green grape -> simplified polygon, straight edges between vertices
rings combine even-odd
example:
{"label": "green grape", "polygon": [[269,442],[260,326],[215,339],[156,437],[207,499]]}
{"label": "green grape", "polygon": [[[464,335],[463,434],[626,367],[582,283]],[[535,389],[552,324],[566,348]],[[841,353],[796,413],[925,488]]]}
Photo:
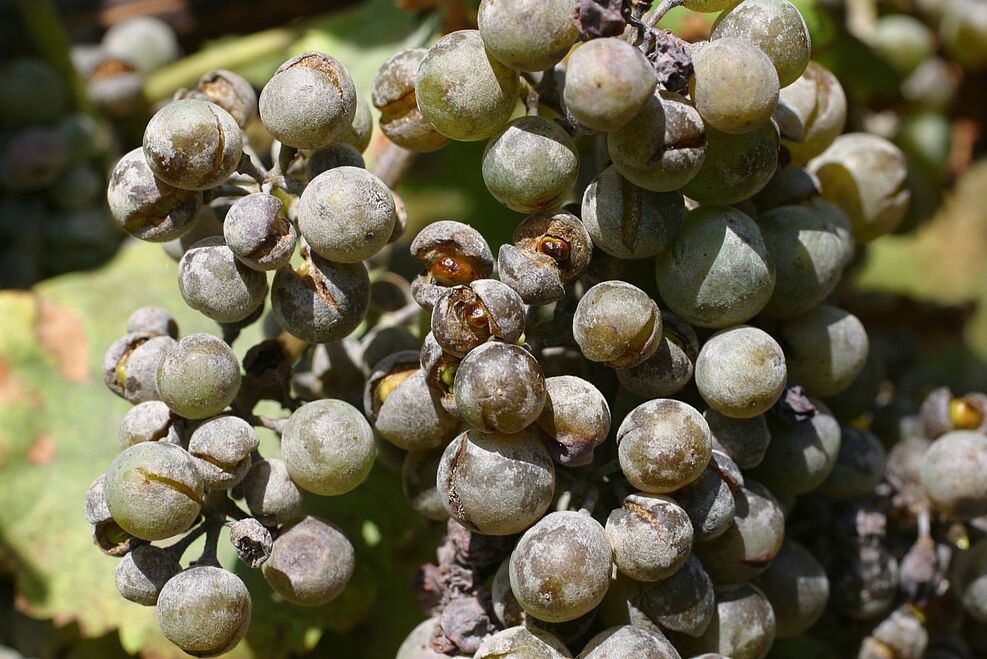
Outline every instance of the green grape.
{"label": "green grape", "polygon": [[905,158],[898,148],[883,138],[865,133],[851,133],[838,137],[828,149],[809,163],[809,168],[819,179],[823,196],[841,208],[851,220],[855,239],[860,243],[865,243],[898,227],[907,212],[910,194],[905,185],[907,170]]}
{"label": "green grape", "polygon": [[579,29],[572,19],[577,0],[482,0],[478,9],[477,18],[478,29],[486,47],[495,58],[509,67],[522,71],[537,72],[549,69],[562,60],[579,37]]}
{"label": "green grape", "polygon": [[934,508],[951,517],[961,519],[969,519],[987,514],[987,439],[979,432],[959,430],[945,434],[934,442],[925,454],[921,471],[921,481],[925,493]]}
{"label": "green grape", "polygon": [[602,630],[588,641],[582,653],[576,659],[622,659],[632,657],[636,659],[680,659],[680,656],[668,639],[657,629],[646,629],[629,625]]}
{"label": "green grape", "polygon": [[370,473],[376,454],[372,428],[362,414],[350,404],[339,400],[325,399],[306,404],[293,413],[285,426],[281,442],[282,456],[292,480],[305,490],[325,496],[338,495],[351,491],[363,482]]}
{"label": "green grape", "polygon": [[846,389],[863,369],[869,350],[869,342],[867,332],[860,320],[855,316],[834,306],[820,305],[811,311],[782,322],[779,337],[784,345],[790,378],[793,383],[803,386],[809,395],[824,397],[834,395]]}
{"label": "green grape", "polygon": [[759,217],[758,224],[776,271],[776,282],[771,298],[761,313],[771,318],[788,318],[808,311],[826,299],[839,283],[844,268],[853,256],[852,235],[849,220],[839,212],[824,215],[810,206],[784,206],[767,212]]}
{"label": "green grape", "polygon": [[936,170],[940,170],[946,166],[953,147],[952,125],[949,119],[942,114],[935,112],[925,112],[908,116],[903,122],[896,138],[896,143],[909,155],[918,158],[922,163]]}
{"label": "green grape", "polygon": [[551,513],[525,532],[511,554],[509,571],[512,592],[526,612],[539,619],[549,622],[561,622],[573,620],[591,611],[601,602],[609,586],[612,568],[610,543],[603,527],[588,514],[564,511]]}
{"label": "green grape", "polygon": [[485,638],[474,655],[474,659],[570,659],[571,655],[559,639],[549,632],[534,627],[516,626],[505,629]]}
{"label": "green grape", "polygon": [[661,297],[672,311],[689,323],[697,326],[719,328],[743,323],[759,313],[771,298],[775,283],[775,270],[757,224],[745,214],[732,208],[701,207],[687,213],[684,229],[656,261],[656,278]]}
{"label": "green grape", "polygon": [[743,134],[727,134],[707,125],[705,158],[699,172],[681,189],[685,196],[701,204],[716,205],[731,205],[749,198],[761,191],[770,181],[776,171],[778,163],[779,132],[774,120],[757,129]]}
{"label": "green grape", "polygon": [[987,4],[974,0],[955,0],[947,5],[946,11],[940,26],[940,37],[947,53],[965,67],[977,70],[987,67]]}
{"label": "green grape", "polygon": [[604,281],[594,286],[584,293],[576,309],[572,323],[573,336],[585,358],[594,362],[602,362],[618,368],[627,368],[641,363],[654,354],[657,349],[662,330],[661,316],[655,302],[641,289],[622,281]]}
{"label": "green grape", "polygon": [[607,133],[607,147],[613,165],[622,176],[638,187],[655,192],[666,192],[678,190],[696,176],[703,164],[706,151],[706,133],[702,119],[697,111],[684,97],[657,89],[636,115],[620,129]]}
{"label": "green grape", "polygon": [[123,450],[109,466],[104,487],[106,501],[114,521],[129,534],[145,540],[159,540],[168,538],[187,530],[199,515],[204,493],[203,481],[193,459],[184,449],[166,442],[142,442]]}
{"label": "green grape", "polygon": [[775,116],[779,124],[785,127],[785,133],[794,132],[799,139],[785,139],[782,143],[788,150],[794,163],[804,165],[827,149],[843,131],[847,116],[847,104],[845,92],[834,74],[817,62],[810,62],[802,77],[780,91],[780,101]]}
{"label": "green grape", "polygon": [[682,637],[681,647],[688,652],[697,653],[713,651],[734,659],[765,659],[774,641],[776,632],[776,617],[771,605],[760,589],[750,583],[716,587],[716,610],[705,632],[697,639]]}
{"label": "green grape", "polygon": [[777,107],[779,95],[778,76],[769,58],[756,47],[740,39],[724,38],[707,43],[693,58],[695,76],[690,82],[690,94],[699,113],[707,125],[726,133],[747,133],[767,123]]}
{"label": "green grape", "polygon": [[233,401],[239,391],[241,380],[239,361],[230,346],[212,335],[199,333],[183,337],[161,360],[157,369],[157,388],[162,400],[177,414],[189,419],[204,419],[219,414]]}
{"label": "green grape", "polygon": [[935,41],[926,25],[916,18],[903,14],[890,14],[882,17],[875,22],[872,32],[867,36],[867,43],[900,73],[906,75],[912,72],[935,52]]}
{"label": "green grape", "polygon": [[336,528],[316,517],[308,516],[283,525],[273,544],[269,558],[263,564],[262,569],[264,577],[270,586],[287,601],[300,606],[318,606],[330,602],[342,593],[353,574],[354,566],[354,550],[347,538]]}
{"label": "green grape", "polygon": [[829,581],[823,567],[812,553],[799,543],[786,538],[780,551],[767,570],[753,581],[772,605],[776,620],[776,634],[778,638],[789,638],[799,635],[814,625],[824,612],[829,596]]}
{"label": "green grape", "polygon": [[808,28],[799,10],[789,0],[744,0],[719,16],[710,35],[713,42],[727,38],[733,38],[749,42],[764,52],[776,69],[780,86],[784,87],[795,81],[804,72],[809,61],[811,44]]}
{"label": "green grape", "polygon": [[839,423],[826,406],[817,400],[812,400],[817,412],[808,419],[800,420],[770,415],[768,422],[772,440],[761,463],[751,472],[751,476],[763,483],[778,497],[804,494],[820,486],[829,476],[836,464],[841,444],[841,433]]}
{"label": "green grape", "polygon": [[422,115],[441,133],[454,140],[474,141],[488,138],[508,121],[518,100],[519,80],[517,73],[490,56],[478,30],[461,30],[446,35],[435,44],[421,62],[415,84],[417,102]]}
{"label": "green grape", "polygon": [[769,334],[757,328],[746,326],[738,326],[714,334],[703,346],[696,361],[695,380],[699,392],[708,405],[718,412],[727,416],[744,419],[757,416],[769,410],[783,393],[787,378],[786,359],[781,347]]}
{"label": "green grape", "polygon": [[596,131],[612,132],[622,128],[636,115],[655,93],[657,82],[655,71],[640,50],[617,38],[601,38],[588,41],[575,50],[566,63],[563,103],[567,112],[577,123]]}
{"label": "green grape", "polygon": [[199,657],[208,657],[220,655],[234,648],[246,634],[250,624],[252,605],[250,594],[243,582],[238,576],[219,567],[200,566],[187,569],[170,579],[161,590],[156,607],[158,625],[166,638],[187,653]]}
{"label": "green grape", "polygon": [[714,450],[726,453],[741,469],[752,469],[762,461],[771,439],[766,418],[763,414],[747,419],[735,419],[724,415],[711,408],[703,413],[711,431]]}
{"label": "green grape", "polygon": [[574,140],[558,124],[540,117],[526,116],[514,120],[493,135],[485,148],[482,160],[482,176],[487,189],[501,203],[513,210],[523,213],[534,213],[559,207],[575,182],[579,168],[579,158]]}

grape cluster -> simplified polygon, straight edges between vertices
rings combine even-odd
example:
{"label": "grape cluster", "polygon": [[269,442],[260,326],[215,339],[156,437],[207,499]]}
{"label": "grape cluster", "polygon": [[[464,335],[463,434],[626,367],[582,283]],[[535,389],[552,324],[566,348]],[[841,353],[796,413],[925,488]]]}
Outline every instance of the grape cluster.
{"label": "grape cluster", "polygon": [[[479,231],[458,221],[433,221],[409,241],[418,274],[409,281],[390,269],[408,218],[390,170],[363,166],[374,117],[344,66],[329,54],[309,51],[283,62],[259,94],[231,71],[212,71],[153,115],[140,147],[121,158],[106,193],[115,220],[133,237],[161,244],[179,262],[178,287],[186,304],[219,324],[223,338],[198,333],[180,338],[170,314],[154,307],[138,310],[103,362],[107,387],[135,405],[120,424],[121,453],[90,490],[86,511],[101,549],[122,558],[116,584],[126,599],[156,607],[162,632],[197,657],[218,654],[237,644],[250,622],[250,596],[239,577],[220,567],[215,550],[224,527],[244,564],[261,569],[271,589],[302,606],[328,603],[344,589],[354,567],[354,548],[330,522],[302,514],[302,493],[337,497],[361,485],[376,460],[399,470],[408,502],[423,517],[448,524],[436,561],[420,570],[415,589],[429,618],[408,635],[398,659],[613,657],[766,657],[777,639],[801,639],[831,603],[854,619],[874,619],[899,601],[898,568],[879,505],[898,460],[908,472],[895,486],[925,521],[916,548],[932,542],[931,516],[965,519],[987,514],[987,444],[979,402],[946,400],[945,433],[922,458],[896,455],[842,410],[868,373],[870,339],[860,319],[834,304],[836,288],[857,247],[898,227],[908,209],[902,151],[880,136],[844,132],[848,102],[835,75],[811,60],[807,25],[789,0],[684,0],[690,10],[722,11],[708,42],[687,44],[653,25],[671,2],[647,14],[649,2],[597,3],[573,0],[482,0],[476,29],[448,33],[428,48],[403,49],[379,68],[371,96],[392,159],[439,150],[449,141],[486,141],[479,173],[494,199],[525,216],[496,254]],[[911,603],[868,632],[867,647],[893,648],[937,591],[925,580],[901,589]],[[963,600],[974,618],[987,610],[983,567],[974,559]],[[275,139],[269,162],[255,152],[243,128],[256,117]],[[231,348],[242,328],[262,319],[268,338],[238,358]],[[262,457],[256,426],[280,435],[280,457]],[[261,400],[278,402],[291,415],[272,419],[255,411]],[[183,553],[204,534],[203,556],[182,566]],[[824,520],[831,521],[806,534],[785,520]]]}
{"label": "grape cluster", "polygon": [[0,69],[0,243],[0,288],[26,288],[41,279],[74,270],[94,267],[112,255],[122,238],[106,211],[102,193],[106,185],[105,167],[112,157],[113,139],[109,127],[97,119],[74,108],[66,81],[43,60],[32,57],[9,59]]}

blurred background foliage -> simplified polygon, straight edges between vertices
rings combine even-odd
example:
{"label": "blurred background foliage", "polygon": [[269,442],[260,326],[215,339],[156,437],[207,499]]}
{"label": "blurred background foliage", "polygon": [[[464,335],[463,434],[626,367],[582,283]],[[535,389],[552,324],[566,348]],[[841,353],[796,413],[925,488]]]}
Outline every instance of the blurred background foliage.
{"label": "blurred background foliage", "polygon": [[[81,508],[87,486],[116,453],[116,425],[129,405],[106,392],[99,376],[102,354],[137,305],[161,305],[177,316],[183,334],[217,328],[183,304],[175,284],[177,265],[155,245],[129,242],[115,234],[108,249],[81,242],[62,245],[71,266],[37,271],[38,284],[0,292],[0,642],[27,657],[184,657],[159,635],[150,610],[118,598],[112,582],[116,561],[93,548]],[[910,394],[918,399],[934,384],[949,384],[957,393],[987,385],[987,197],[987,161],[983,161],[987,76],[966,73],[959,81],[958,103],[923,120],[934,129],[910,130],[929,110],[912,107],[901,91],[905,75],[853,33],[824,0],[795,0],[812,30],[814,57],[836,72],[850,96],[854,125],[886,132],[907,152],[912,165],[913,214],[898,233],[873,242],[863,252],[839,294],[841,304],[865,320],[884,355],[907,365]],[[365,99],[379,64],[401,47],[426,44],[439,33],[468,25],[476,4],[463,0],[288,0],[269,3],[109,0],[19,0],[0,6],[0,41],[6,63],[25,55],[44,57],[64,77],[76,112],[92,112],[85,84],[68,65],[68,45],[98,41],[108,26],[142,12],[157,12],[175,28],[187,55],[144,76],[140,106],[113,119],[113,140],[106,153],[124,153],[137,144],[152,107],[212,68],[229,68],[245,76],[259,89],[283,60],[301,51],[322,50],[340,59],[349,69]],[[343,597],[315,610],[281,605],[256,573],[238,569],[253,593],[255,610],[250,634],[231,656],[273,659],[292,656],[389,657],[420,617],[410,586],[417,565],[432,559],[441,526],[423,521],[405,503],[394,468],[382,459],[366,484],[348,496],[307,501],[310,509],[340,525],[358,549],[358,572]],[[426,222],[455,218],[481,229],[493,246],[508,241],[520,217],[494,202],[477,171],[484,143],[453,143],[437,153],[421,156],[398,190],[408,205],[410,225],[405,242]],[[53,219],[43,215],[16,218],[1,236],[9,248],[0,259],[42,259],[43,254],[26,252],[18,237]],[[705,38],[715,17],[674,9],[662,24],[691,40]],[[385,139],[377,133],[367,153],[368,162],[381,152]],[[241,349],[259,336],[259,326],[237,342]],[[405,250],[399,244],[395,267],[400,271]],[[939,140],[928,139],[929,131],[944,126]],[[17,197],[6,191],[0,205]],[[229,552],[223,563],[237,565]]]}

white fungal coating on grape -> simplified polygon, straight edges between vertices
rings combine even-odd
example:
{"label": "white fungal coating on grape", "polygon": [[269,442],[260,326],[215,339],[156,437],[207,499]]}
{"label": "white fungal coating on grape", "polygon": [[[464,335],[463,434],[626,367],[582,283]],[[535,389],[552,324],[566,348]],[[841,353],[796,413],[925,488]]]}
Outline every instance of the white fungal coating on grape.
{"label": "white fungal coating on grape", "polygon": [[499,659],[503,657],[515,657],[527,659],[571,659],[572,656],[560,640],[550,633],[537,628],[517,626],[505,629],[486,638],[474,655],[474,659]]}
{"label": "white fungal coating on grape", "polygon": [[948,433],[935,441],[924,455],[921,473],[921,480],[923,488],[933,506],[948,515],[964,519],[978,517],[987,513],[987,439],[981,433],[961,430]]}
{"label": "white fungal coating on grape", "polygon": [[782,394],[788,377],[785,355],[777,341],[764,331],[750,326],[741,326],[719,332],[709,339],[700,352],[696,361],[695,374],[696,385],[707,404],[722,414],[735,418],[750,418],[762,414],[772,407]]}
{"label": "white fungal coating on grape", "polygon": [[811,43],[808,27],[799,10],[789,0],[743,0],[720,15],[714,25],[711,37],[712,41],[734,38],[750,43],[764,52],[775,67],[781,88],[791,84],[804,72],[809,62]]}
{"label": "white fungal coating on grape", "polygon": [[698,111],[706,123],[725,133],[746,133],[767,123],[774,112],[778,102],[779,92],[778,76],[770,59],[756,47],[740,39],[723,38],[707,43],[694,57],[695,76],[691,82],[690,93]]}
{"label": "white fungal coating on grape", "polygon": [[640,51],[624,41],[615,38],[592,39],[576,49],[567,61],[563,102],[567,112],[579,123],[593,130],[611,132],[625,127],[628,123],[649,100],[656,88],[657,81],[654,70]]}
{"label": "white fungal coating on grape", "polygon": [[672,499],[658,495],[632,494],[625,497],[621,508],[613,509],[606,522],[606,532],[613,550],[615,563],[622,572],[639,581],[657,581],[672,575],[685,563],[692,547],[693,537],[693,527],[686,512]]}

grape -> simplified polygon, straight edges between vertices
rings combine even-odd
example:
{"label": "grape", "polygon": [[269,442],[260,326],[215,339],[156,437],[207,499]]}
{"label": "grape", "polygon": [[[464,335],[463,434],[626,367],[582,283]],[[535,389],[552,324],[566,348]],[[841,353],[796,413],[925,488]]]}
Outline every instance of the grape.
{"label": "grape", "polygon": [[843,130],[847,115],[847,103],[844,91],[834,74],[817,62],[810,62],[802,77],[780,91],[780,104],[775,116],[779,123],[800,136],[798,140],[782,140],[794,162],[803,165],[822,153],[834,142]]}
{"label": "grape", "polygon": [[217,236],[203,239],[191,246],[182,257],[179,264],[179,289],[186,304],[206,316],[221,323],[233,323],[245,319],[257,310],[263,303],[268,291],[267,279],[263,272],[249,268],[238,259],[222,237]]}
{"label": "grape", "polygon": [[446,447],[437,471],[437,490],[449,515],[467,528],[488,535],[507,535],[521,532],[536,522],[550,505],[555,485],[555,470],[551,458],[538,436],[526,431],[509,435],[471,430],[458,436]]}
{"label": "grape", "polygon": [[904,156],[897,147],[880,137],[862,133],[851,133],[838,137],[828,149],[809,163],[809,169],[820,179],[822,195],[841,208],[851,220],[855,239],[860,243],[865,243],[896,228],[904,218],[911,195],[905,187],[906,167]]}
{"label": "grape", "polygon": [[487,144],[482,158],[482,176],[488,190],[500,203],[517,212],[528,213],[550,210],[559,206],[574,184],[579,170],[579,158],[573,138],[555,123],[539,117],[525,116],[514,120],[495,133]]}
{"label": "grape", "polygon": [[180,444],[180,438],[171,418],[171,413],[166,404],[160,401],[146,401],[136,405],[127,412],[120,424],[118,432],[118,442],[121,450],[141,442],[162,440],[175,444]]}
{"label": "grape", "polygon": [[680,189],[696,176],[704,162],[707,143],[705,127],[699,113],[684,97],[657,89],[633,118],[620,129],[609,132],[607,138],[608,151],[614,166],[623,177],[638,187],[655,192],[668,192]]}
{"label": "grape", "polygon": [[784,536],[784,516],[778,502],[764,486],[748,479],[746,485],[733,491],[736,507],[735,524],[720,536],[708,542],[697,544],[694,551],[716,583],[737,583],[751,579],[764,572],[780,550]]}
{"label": "grape", "polygon": [[164,358],[176,345],[176,341],[168,336],[155,336],[145,333],[129,333],[113,343],[104,355],[102,367],[104,384],[114,393],[135,404],[161,398],[156,381],[156,372]]}
{"label": "grape", "polygon": [[225,69],[218,69],[206,73],[199,80],[196,92],[201,93],[206,99],[227,111],[234,119],[241,128],[246,128],[251,119],[257,115],[259,101],[251,83],[241,76]]}
{"label": "grape", "polygon": [[181,51],[175,31],[169,24],[158,18],[151,16],[136,16],[112,25],[103,36],[101,46],[107,55],[124,60],[133,65],[142,73],[149,73],[180,58]]}
{"label": "grape", "polygon": [[771,603],[776,618],[776,633],[778,638],[788,638],[796,636],[811,628],[823,614],[829,597],[829,582],[823,567],[808,549],[795,541],[786,539],[780,551],[766,571],[757,577],[754,582]]}
{"label": "grape", "polygon": [[430,449],[418,450],[409,450],[405,456],[402,468],[402,486],[405,497],[415,511],[428,519],[436,521],[444,521],[450,516],[442,504],[441,497],[436,486],[436,479],[438,467],[444,451],[444,447]]}
{"label": "grape", "polygon": [[526,612],[535,617],[550,622],[561,622],[574,619],[590,611],[601,602],[609,586],[612,567],[610,543],[602,526],[587,514],[571,512],[556,512],[550,514],[526,531],[513,551],[510,561],[510,579],[513,593]]}
{"label": "grape", "polygon": [[613,548],[614,561],[620,571],[637,581],[658,581],[671,575],[683,566],[692,548],[693,526],[685,510],[666,496],[642,494],[627,495],[620,508],[613,509],[606,522],[606,533]]}
{"label": "grape", "polygon": [[448,655],[433,650],[431,646],[431,640],[434,635],[439,623],[438,618],[429,618],[422,622],[413,629],[403,641],[398,649],[395,659],[446,659]]}
{"label": "grape", "polygon": [[659,631],[627,625],[605,630],[592,637],[587,643],[583,651],[576,659],[620,659],[633,656],[638,659],[680,659],[680,656],[673,646]]}
{"label": "grape", "polygon": [[468,284],[476,279],[488,278],[492,274],[494,261],[489,247],[481,234],[467,225],[451,221],[441,221],[430,224],[420,231],[410,245],[411,255],[425,266],[426,271],[416,277],[411,286],[413,296],[418,304],[430,311],[447,287]]}
{"label": "grape", "polygon": [[243,480],[251,466],[251,454],[259,447],[260,439],[256,432],[250,424],[240,418],[232,416],[219,416],[204,422],[195,429],[188,441],[188,453],[193,457],[201,475],[206,489],[229,489]]}
{"label": "grape", "polygon": [[945,434],[934,442],[925,454],[921,471],[922,486],[933,507],[952,517],[967,519],[987,515],[987,459],[987,439],[979,432],[960,430]]}
{"label": "grape", "polygon": [[674,491],[698,478],[706,467],[711,455],[711,439],[708,426],[697,410],[682,402],[669,399],[656,399],[642,404],[628,414],[617,431],[619,461],[624,474],[633,486],[647,493],[661,494]]}
{"label": "grape", "polygon": [[713,205],[730,205],[744,200],[760,192],[770,181],[776,170],[778,162],[779,134],[777,125],[772,120],[759,128],[743,134],[728,134],[708,125],[706,129],[706,142],[705,157],[699,170],[681,190],[685,196],[702,204]]}
{"label": "grape", "polygon": [[962,0],[948,4],[940,26],[940,37],[947,52],[954,59],[967,68],[978,70],[987,66],[987,8],[980,3],[968,0]]}
{"label": "grape", "polygon": [[697,639],[682,638],[682,646],[692,652],[715,651],[735,659],[762,659],[766,657],[774,641],[776,624],[775,614],[768,600],[758,588],[750,584],[741,584],[716,587],[716,610],[710,623],[703,635]]}
{"label": "grape", "polygon": [[163,356],[157,368],[157,388],[162,400],[178,415],[191,419],[204,419],[222,412],[235,398],[242,382],[237,357],[229,346],[215,337],[202,333],[185,336]]}
{"label": "grape", "polygon": [[108,468],[105,485],[106,502],[114,521],[128,533],[144,540],[159,540],[171,537],[188,529],[199,515],[204,495],[203,480],[191,456],[183,448],[164,442],[142,442],[122,451]]}
{"label": "grape", "polygon": [[571,659],[572,656],[560,640],[550,633],[536,628],[516,626],[502,630],[486,638],[474,655],[474,659],[497,659],[509,657],[523,657],[527,659]]}
{"label": "grape", "polygon": [[[689,323],[703,327],[725,327],[742,323],[757,314],[770,299],[775,283],[775,269],[756,223],[743,213],[730,208],[702,207],[688,212],[685,226],[670,247],[657,259],[656,274],[659,292],[673,312]],[[703,259],[697,259],[696,254],[704,254]]]}
{"label": "grape", "polygon": [[779,344],[767,333],[754,327],[740,326],[713,334],[702,348],[696,361],[695,378],[697,388],[708,405],[722,414],[734,418],[750,418],[760,415],[772,407],[782,394],[787,380],[786,358]]}
{"label": "grape", "polygon": [[558,376],[545,378],[546,399],[544,408],[536,421],[537,425],[552,441],[547,442],[548,449],[555,461],[563,466],[584,466],[592,463],[594,449],[606,440],[610,432],[611,420],[609,406],[603,394],[588,381],[572,376]]}
{"label": "grape", "polygon": [[774,112],[778,102],[779,94],[778,76],[770,59],[755,46],[736,38],[721,38],[708,43],[694,57],[695,76],[690,82],[690,94],[699,113],[707,125],[725,133],[746,133],[766,124]]}
{"label": "grape", "polygon": [[577,306],[573,320],[573,335],[583,355],[592,362],[603,362],[616,367],[625,368],[639,364],[656,352],[662,329],[660,313],[655,302],[637,287],[622,281],[607,281],[594,286],[584,293]]}
{"label": "grape", "polygon": [[434,338],[445,351],[459,357],[464,357],[475,348],[490,340],[498,340],[507,343],[516,343],[523,333],[525,318],[524,304],[520,296],[508,285],[492,279],[478,279],[467,285],[449,288],[437,301],[431,319],[431,331]]}
{"label": "grape", "polygon": [[674,500],[683,508],[690,518],[696,542],[706,542],[723,534],[734,522],[736,506],[732,490],[743,485],[743,479],[740,475],[739,467],[727,456],[717,451],[713,451],[708,465],[699,478],[673,493]]}
{"label": "grape", "polygon": [[283,203],[275,196],[263,193],[253,193],[238,200],[230,208],[223,223],[223,235],[226,245],[233,253],[239,262],[251,269],[262,271],[275,270],[288,264],[294,252],[297,236],[294,226],[283,216]]}
{"label": "grape", "polygon": [[714,43],[731,38],[751,43],[765,53],[775,68],[781,87],[785,87],[794,82],[805,70],[809,61],[811,45],[809,30],[799,10],[789,0],[744,0],[719,15],[710,37]]}
{"label": "grape", "polygon": [[811,400],[816,412],[809,418],[805,420],[781,416],[769,416],[768,425],[772,440],[761,462],[750,474],[765,485],[777,496],[792,496],[804,494],[817,488],[827,479],[836,464],[841,444],[841,432],[839,423],[826,406],[817,400]]}
{"label": "grape", "polygon": [[804,387],[808,394],[818,396],[832,396],[847,388],[864,368],[869,350],[869,339],[863,324],[853,315],[836,307],[821,305],[812,310],[782,323],[779,335],[785,345],[785,355],[791,380]]}
{"label": "grape", "polygon": [[264,577],[273,589],[287,601],[302,606],[319,606],[335,599],[344,589],[352,576],[354,568],[354,549],[342,533],[319,518],[307,516],[284,525],[274,542],[270,556],[262,567]]}
{"label": "grape", "polygon": [[766,316],[776,318],[792,317],[808,311],[828,297],[840,281],[844,268],[853,256],[852,237],[849,220],[839,211],[825,215],[810,207],[802,206],[783,206],[760,215],[758,223],[770,257],[776,268],[776,284],[771,298],[762,313]]}
{"label": "grape", "polygon": [[302,494],[290,477],[284,461],[276,458],[270,458],[254,462],[241,484],[245,502],[252,515],[267,526],[277,526],[286,522],[297,514],[302,502]]}
{"label": "grape", "polygon": [[165,637],[184,651],[195,656],[208,657],[223,654],[239,643],[249,628],[252,608],[251,597],[245,585],[239,577],[218,567],[208,566],[188,568],[168,581],[159,594],[156,610],[158,624]]}
{"label": "grape", "polygon": [[489,342],[471,351],[463,360],[456,371],[453,387],[457,416],[475,428],[503,433],[518,433],[534,422],[542,412],[546,398],[545,380],[539,364],[528,352],[518,346],[494,342]]}
{"label": "grape", "polygon": [[579,124],[595,131],[612,132],[625,127],[652,98],[656,89],[657,79],[653,68],[638,49],[617,38],[592,39],[577,48],[567,60],[563,96],[563,103],[568,114]]}
{"label": "grape", "polygon": [[967,613],[981,623],[987,623],[987,575],[977,578],[965,586],[962,597],[963,601],[963,605]]}
{"label": "grape", "polygon": [[875,24],[872,32],[868,37],[868,44],[903,75],[909,74],[934,53],[935,47],[933,36],[921,21],[911,16],[896,14],[881,17]]}
{"label": "grape", "polygon": [[841,429],[841,441],[835,464],[828,478],[819,488],[820,492],[834,499],[845,500],[864,497],[880,483],[883,477],[887,460],[885,449],[874,435],[868,431],[844,425]]}
{"label": "grape", "polygon": [[486,139],[507,122],[517,102],[519,86],[518,74],[489,55],[478,30],[460,30],[443,36],[429,51],[420,64],[415,84],[417,104],[422,114],[440,133],[454,140],[471,141]]}
{"label": "grape", "polygon": [[374,106],[381,112],[380,127],[383,133],[398,146],[419,152],[432,152],[447,144],[447,138],[436,130],[418,109],[415,92],[416,75],[420,64],[428,52],[427,48],[407,48],[395,54],[380,67],[374,80],[372,98]]}
{"label": "grape", "polygon": [[661,315],[662,321],[662,337],[654,354],[643,362],[635,366],[617,369],[617,377],[623,387],[634,394],[647,398],[658,398],[674,395],[683,389],[692,379],[694,363],[699,351],[699,341],[693,328],[673,314],[663,311]]}
{"label": "grape", "polygon": [[742,469],[752,469],[762,461],[771,441],[771,437],[765,415],[759,415],[746,419],[735,419],[724,415],[713,409],[708,409],[702,413],[709,426],[714,450],[720,451],[727,455]]}
{"label": "grape", "polygon": [[339,400],[325,399],[306,404],[293,413],[285,426],[282,438],[282,456],[292,480],[305,490],[322,495],[339,495],[351,491],[366,479],[373,465],[376,454],[372,429],[361,413],[349,404]]}
{"label": "grape", "polygon": [[642,189],[622,177],[615,167],[611,166],[604,170],[587,188],[583,196],[581,217],[592,240],[594,246],[613,256],[624,259],[636,259],[653,257],[666,249],[683,225],[684,203],[682,196],[678,192],[658,193]]}
{"label": "grape", "polygon": [[478,9],[477,22],[480,34],[486,47],[495,58],[504,64],[517,70],[534,72],[547,70],[562,60],[579,36],[579,31],[572,19],[577,0],[482,0]]}
{"label": "grape", "polygon": [[166,582],[182,571],[178,561],[165,550],[151,545],[140,545],[123,557],[117,567],[115,574],[115,585],[121,596],[130,601],[147,606],[152,606],[156,604],[160,593]]}

